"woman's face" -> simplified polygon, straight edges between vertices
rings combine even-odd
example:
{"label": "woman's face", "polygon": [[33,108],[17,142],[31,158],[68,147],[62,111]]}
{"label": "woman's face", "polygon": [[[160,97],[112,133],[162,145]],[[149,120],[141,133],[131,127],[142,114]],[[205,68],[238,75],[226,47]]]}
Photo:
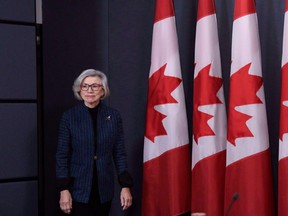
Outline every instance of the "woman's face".
{"label": "woman's face", "polygon": [[88,107],[92,108],[98,105],[100,101],[100,99],[104,94],[104,92],[101,79],[98,77],[86,77],[83,81],[80,87],[80,95],[84,101],[85,105]]}

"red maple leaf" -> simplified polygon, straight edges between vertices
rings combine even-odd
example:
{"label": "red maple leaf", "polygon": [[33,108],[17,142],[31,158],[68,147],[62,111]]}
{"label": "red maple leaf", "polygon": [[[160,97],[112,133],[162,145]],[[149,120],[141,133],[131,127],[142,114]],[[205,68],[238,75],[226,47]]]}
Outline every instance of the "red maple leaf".
{"label": "red maple leaf", "polygon": [[240,69],[231,76],[230,81],[230,101],[229,106],[228,127],[228,131],[227,138],[230,143],[234,145],[237,138],[246,137],[253,137],[253,135],[248,127],[246,123],[252,116],[245,114],[240,112],[235,109],[238,106],[253,104],[262,104],[262,102],[256,94],[262,85],[263,83],[262,77],[254,75],[249,74],[248,72],[251,66],[251,62]]}
{"label": "red maple leaf", "polygon": [[285,64],[282,68],[282,87],[281,100],[280,111],[282,119],[281,117],[280,121],[280,140],[283,141],[283,137],[284,133],[288,133],[288,107],[283,104],[284,101],[288,101],[288,87],[287,89],[288,81],[288,64]]}
{"label": "red maple leaf", "polygon": [[202,112],[198,110],[199,106],[214,104],[222,104],[222,103],[217,96],[217,93],[221,87],[223,83],[222,78],[215,77],[208,75],[211,67],[211,63],[201,70],[197,76],[194,80],[194,86],[193,109],[193,133],[195,142],[198,143],[199,137],[204,136],[215,135],[215,134],[208,124],[208,120],[214,116]]}
{"label": "red maple leaf", "polygon": [[164,104],[173,103],[177,103],[177,101],[170,95],[180,84],[182,80],[176,77],[168,76],[164,75],[165,70],[167,64],[165,64],[149,78],[148,105],[147,103],[146,131],[145,136],[154,143],[154,137],[162,135],[167,135],[167,134],[162,122],[166,115],[163,114],[155,110],[155,106]]}

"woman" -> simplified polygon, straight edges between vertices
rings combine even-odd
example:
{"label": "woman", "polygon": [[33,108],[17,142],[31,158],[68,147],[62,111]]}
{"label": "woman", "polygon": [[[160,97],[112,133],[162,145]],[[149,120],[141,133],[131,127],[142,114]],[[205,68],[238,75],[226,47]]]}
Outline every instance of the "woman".
{"label": "woman", "polygon": [[118,180],[121,187],[120,200],[123,210],[131,206],[132,202],[132,197],[130,191],[132,184],[132,180],[127,170],[126,154],[124,146],[122,122],[121,117],[118,111],[109,107],[104,105],[101,100],[109,96],[110,92],[106,75],[99,71],[93,69],[89,69],[82,72],[74,82],[73,89],[75,97],[83,102],[70,109],[63,114],[60,124],[59,131],[59,137],[56,156],[56,170],[57,184],[60,191],[60,207],[63,212],[69,214],[83,216],[109,215],[109,213],[114,192],[114,184],[113,161],[115,165],[118,176]]}

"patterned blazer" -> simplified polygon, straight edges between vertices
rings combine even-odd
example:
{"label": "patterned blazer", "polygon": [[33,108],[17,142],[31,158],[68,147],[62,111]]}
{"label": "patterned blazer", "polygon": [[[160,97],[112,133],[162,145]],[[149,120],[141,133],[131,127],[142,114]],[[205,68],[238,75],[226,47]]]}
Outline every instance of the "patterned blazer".
{"label": "patterned blazer", "polygon": [[82,103],[63,113],[59,129],[59,137],[56,155],[56,175],[57,179],[74,178],[70,190],[73,200],[79,202],[88,203],[92,184],[94,162],[96,164],[97,170],[99,194],[101,202],[106,202],[112,200],[114,193],[114,170],[113,161],[118,175],[127,170],[126,154],[124,145],[122,120],[120,114],[117,110],[111,108],[100,103],[98,110],[97,123],[97,151],[95,156],[94,129],[91,116],[87,107]]}

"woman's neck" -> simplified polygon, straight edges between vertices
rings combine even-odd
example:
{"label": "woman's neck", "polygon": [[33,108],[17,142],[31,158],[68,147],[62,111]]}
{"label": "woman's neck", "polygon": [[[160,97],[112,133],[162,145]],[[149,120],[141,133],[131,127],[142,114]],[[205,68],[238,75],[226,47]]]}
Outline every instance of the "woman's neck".
{"label": "woman's neck", "polygon": [[88,103],[84,102],[85,106],[87,106],[89,108],[94,108],[99,105],[99,100],[98,102],[92,103]]}

